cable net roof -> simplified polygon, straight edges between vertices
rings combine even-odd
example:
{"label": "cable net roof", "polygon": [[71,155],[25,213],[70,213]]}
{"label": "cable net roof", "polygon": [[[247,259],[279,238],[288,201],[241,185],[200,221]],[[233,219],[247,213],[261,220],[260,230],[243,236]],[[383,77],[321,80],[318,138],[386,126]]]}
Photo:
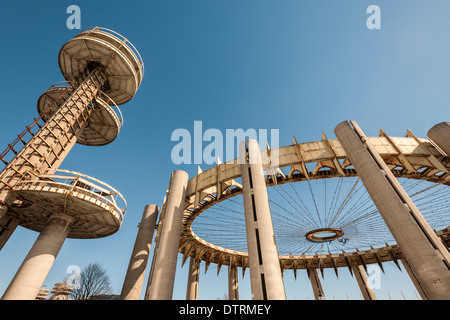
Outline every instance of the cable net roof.
{"label": "cable net roof", "polygon": [[[394,239],[364,186],[358,177],[342,177],[336,178],[310,180],[281,184],[267,188],[277,247],[280,255],[307,255],[348,252],[357,250],[363,250],[396,244]],[[203,212],[192,222],[192,230],[201,238],[215,245],[234,250],[247,252],[247,247],[243,198],[242,193],[214,205]],[[400,183],[433,229],[438,230],[444,229],[450,225],[450,190],[448,186],[421,180],[398,178]],[[305,235],[311,231],[325,228],[333,228],[342,230],[343,235],[333,240],[327,241],[312,241],[307,239]],[[324,237],[331,234],[323,233]]]}

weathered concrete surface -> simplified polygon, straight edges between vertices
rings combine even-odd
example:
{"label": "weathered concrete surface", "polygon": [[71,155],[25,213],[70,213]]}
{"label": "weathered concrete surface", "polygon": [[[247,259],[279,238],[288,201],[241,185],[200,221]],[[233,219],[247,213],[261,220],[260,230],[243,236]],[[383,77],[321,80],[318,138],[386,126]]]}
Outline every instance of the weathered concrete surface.
{"label": "weathered concrete surface", "polygon": [[276,244],[270,209],[263,168],[261,160],[259,146],[256,140],[248,139],[246,148],[245,141],[240,144],[241,165],[240,166],[242,178],[245,219],[249,260],[252,295],[254,300],[275,300],[286,299],[280,265],[279,256]]}
{"label": "weathered concrete surface", "polygon": [[140,295],[150,252],[159,209],[156,205],[150,204],[145,207],[139,227],[135,243],[121,293],[120,300],[139,300]]}
{"label": "weathered concrete surface", "polygon": [[335,129],[335,133],[365,187],[411,267],[429,299],[450,299],[450,287],[449,252],[442,242],[428,224],[414,204],[398,182],[375,149],[355,122],[350,123],[346,121],[339,124]]}
{"label": "weathered concrete surface", "polygon": [[174,280],[176,271],[178,249],[179,245],[183,212],[185,207],[186,189],[188,178],[188,174],[182,170],[177,170],[172,173],[166,202],[163,206],[158,231],[160,235],[156,242],[155,253],[152,261],[152,265],[145,300],[172,300]]}

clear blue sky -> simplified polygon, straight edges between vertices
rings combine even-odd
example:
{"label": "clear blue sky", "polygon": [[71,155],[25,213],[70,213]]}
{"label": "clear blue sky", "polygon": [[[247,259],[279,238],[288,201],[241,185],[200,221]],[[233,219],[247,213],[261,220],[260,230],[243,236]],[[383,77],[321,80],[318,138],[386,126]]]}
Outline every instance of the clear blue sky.
{"label": "clear blue sky", "polygon": [[[320,141],[322,130],[332,139],[335,126],[343,120],[356,120],[368,136],[375,136],[382,127],[390,136],[404,136],[407,128],[421,138],[436,123],[449,119],[450,83],[450,2],[445,0],[423,1],[348,0],[342,1],[258,0],[236,1],[187,0],[159,1],[48,1],[6,1],[0,7],[0,34],[2,41],[0,53],[1,87],[0,146],[2,150],[37,116],[36,100],[51,84],[63,80],[57,60],[60,47],[80,31],[66,28],[67,7],[73,3],[81,7],[81,28],[100,26],[115,30],[129,39],[140,52],[145,63],[145,78],[135,98],[121,108],[124,118],[124,126],[118,138],[111,145],[100,147],[75,146],[61,167],[90,175],[117,188],[127,198],[128,208],[121,231],[106,239],[78,240],[67,239],[45,283],[50,288],[65,277],[68,265],[84,266],[91,262],[99,262],[110,272],[114,294],[120,292],[144,206],[149,203],[161,204],[172,170],[186,170],[192,178],[196,173],[197,165],[173,165],[170,155],[175,143],[171,141],[171,133],[179,127],[193,132],[194,121],[202,120],[204,129],[280,129],[280,145],[291,144],[293,134],[299,142]],[[37,233],[19,227],[0,253],[0,296],[5,290],[36,238]],[[395,298],[402,299],[400,290],[410,299],[416,299],[410,281],[391,263],[387,263],[381,289],[375,292],[382,299],[387,299],[387,291]],[[348,277],[348,271],[342,270],[339,280],[327,271],[323,284],[327,297],[359,299],[356,281]],[[202,265],[199,299],[215,299],[227,292],[226,267],[222,268],[218,278],[212,266],[205,276]],[[313,298],[309,282],[302,272],[295,283],[291,271],[285,273],[286,292],[289,299]],[[373,3],[381,7],[381,30],[368,30],[366,8]],[[187,264],[177,271],[174,299],[185,299]],[[241,298],[250,299],[249,270],[241,281]]]}

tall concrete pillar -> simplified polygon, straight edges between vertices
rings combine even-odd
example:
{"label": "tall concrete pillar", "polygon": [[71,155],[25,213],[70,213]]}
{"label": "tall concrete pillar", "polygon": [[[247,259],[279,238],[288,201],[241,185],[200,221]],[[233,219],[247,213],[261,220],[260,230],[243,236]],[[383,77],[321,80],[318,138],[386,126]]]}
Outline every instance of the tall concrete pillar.
{"label": "tall concrete pillar", "polygon": [[353,274],[354,274],[361,292],[364,299],[365,300],[376,300],[376,297],[368,282],[368,280],[363,267],[359,265],[353,265],[352,268]]}
{"label": "tall concrete pillar", "polygon": [[120,298],[122,300],[139,300],[140,296],[146,268],[151,247],[154,231],[156,227],[156,223],[159,209],[156,205],[151,204],[145,206],[141,221],[139,227],[135,243],[130,260],[126,276],[124,282]]}
{"label": "tall concrete pillar", "polygon": [[239,289],[238,282],[237,267],[235,266],[228,266],[228,296],[229,300],[239,300]]}
{"label": "tall concrete pillar", "polygon": [[146,300],[171,300],[172,296],[177,263],[177,259],[183,214],[185,203],[188,174],[183,171],[177,170],[172,172],[166,201],[163,207],[158,228],[158,232],[154,254],[145,297]]}
{"label": "tall concrete pillar", "polygon": [[200,269],[200,261],[199,261],[192,257],[190,257],[190,261],[188,279],[186,296],[186,300],[197,300],[198,298],[199,273]]}
{"label": "tall concrete pillar", "polygon": [[411,268],[411,267],[405,258],[402,258],[401,260],[402,264],[414,285],[422,300],[428,300],[428,298],[420,284]]}
{"label": "tall concrete pillar", "polygon": [[353,127],[346,121],[339,124],[335,129],[335,133],[355,169],[381,215],[400,248],[429,299],[450,299],[450,253],[423,217],[370,142],[356,123],[352,121]]}
{"label": "tall concrete pillar", "polygon": [[443,122],[434,126],[429,130],[427,134],[430,139],[435,143],[437,144],[440,149],[442,149],[450,158],[450,123],[448,122]]}
{"label": "tall concrete pillar", "polygon": [[279,259],[271,216],[268,197],[259,147],[257,141],[252,139],[247,139],[247,146],[244,140],[240,145],[240,163],[243,191],[244,208],[248,250],[252,296],[256,300],[275,300],[286,299]]}
{"label": "tall concrete pillar", "polygon": [[310,269],[306,271],[308,272],[307,273],[311,283],[314,295],[316,300],[326,300],[324,292],[321,283],[318,273],[318,269]]}
{"label": "tall concrete pillar", "polygon": [[51,268],[70,230],[73,219],[65,214],[51,216],[35,242],[16,274],[4,294],[1,300],[34,300],[43,284],[47,275]]}
{"label": "tall concrete pillar", "polygon": [[16,217],[8,213],[7,213],[7,209],[5,205],[3,209],[1,204],[0,205],[0,250],[1,250],[8,240],[19,224],[20,222],[19,218]]}

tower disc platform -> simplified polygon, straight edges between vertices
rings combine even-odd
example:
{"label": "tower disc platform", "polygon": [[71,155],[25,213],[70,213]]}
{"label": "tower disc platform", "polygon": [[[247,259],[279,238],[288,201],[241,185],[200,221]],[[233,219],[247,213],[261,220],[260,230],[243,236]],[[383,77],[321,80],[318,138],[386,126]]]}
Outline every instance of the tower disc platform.
{"label": "tower disc platform", "polygon": [[[90,146],[99,146],[108,144],[115,140],[119,133],[123,123],[123,117],[120,110],[113,100],[104,93],[102,91],[91,103],[92,112],[84,125],[77,134],[77,143]],[[42,94],[37,103],[38,112],[44,121],[47,121],[74,90],[66,81],[64,86],[53,85]]]}
{"label": "tower disc platform", "polygon": [[60,51],[58,60],[61,71],[67,81],[71,82],[92,62],[98,63],[104,67],[103,71],[106,75],[108,79],[107,88],[105,93],[113,99],[117,105],[124,104],[133,98],[143,78],[144,73],[143,62],[138,52],[132,44],[125,38],[119,34],[111,30],[104,28],[96,27],[83,31],[65,44]]}
{"label": "tower disc platform", "polygon": [[86,175],[66,170],[58,170],[52,173],[36,175],[33,179],[20,181],[13,190],[18,197],[12,208],[23,220],[22,226],[29,229],[40,232],[44,229],[49,217],[53,215],[64,214],[71,216],[74,220],[67,237],[81,239],[97,238],[109,236],[119,230],[126,210],[126,201],[118,191],[105,183]]}

